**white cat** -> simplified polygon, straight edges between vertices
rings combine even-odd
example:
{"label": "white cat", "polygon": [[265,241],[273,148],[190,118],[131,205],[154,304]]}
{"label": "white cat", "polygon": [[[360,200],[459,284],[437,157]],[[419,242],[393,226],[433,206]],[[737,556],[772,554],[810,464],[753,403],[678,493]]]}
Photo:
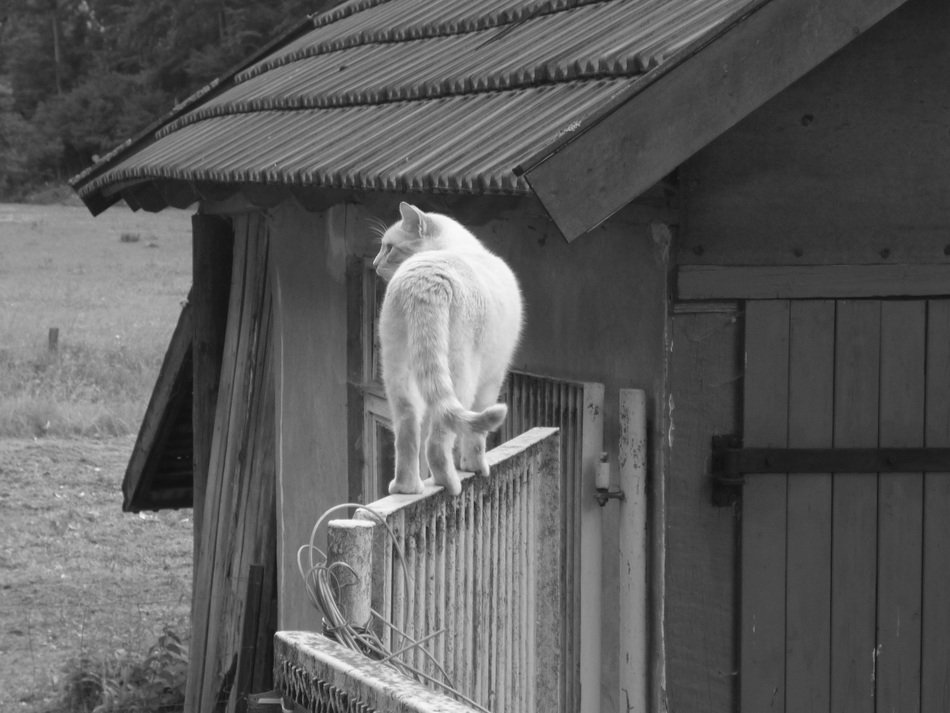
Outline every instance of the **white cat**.
{"label": "white cat", "polygon": [[[507,407],[496,400],[519,339],[522,325],[522,299],[517,280],[506,262],[486,249],[478,239],[456,221],[440,214],[426,213],[409,204],[400,203],[401,220],[386,229],[373,267],[388,284],[379,319],[379,330],[383,379],[395,429],[395,476],[389,486],[389,493],[422,493],[419,450],[423,429],[427,430],[425,455],[433,481],[454,495],[462,489],[456,467],[488,475],[485,440],[486,433],[500,426],[507,414]],[[460,443],[458,464],[453,461],[453,446],[458,435]]]}

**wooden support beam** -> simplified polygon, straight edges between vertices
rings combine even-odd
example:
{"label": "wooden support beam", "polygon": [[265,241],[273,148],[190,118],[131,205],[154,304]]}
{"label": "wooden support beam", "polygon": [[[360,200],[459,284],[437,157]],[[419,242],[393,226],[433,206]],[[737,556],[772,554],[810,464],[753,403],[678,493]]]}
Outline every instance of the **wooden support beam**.
{"label": "wooden support beam", "polygon": [[729,266],[699,265],[684,265],[677,270],[676,299],[685,300],[852,298],[931,296],[950,294],[950,264],[897,265]]}
{"label": "wooden support beam", "polygon": [[[161,367],[129,461],[123,482],[123,509],[128,512],[160,507],[169,499],[152,491],[152,483],[168,439],[171,434],[184,396],[180,391],[180,372],[187,364],[193,326],[193,311],[190,303],[183,308]],[[173,494],[172,500],[177,503],[175,507],[183,506],[189,499],[179,500],[181,492]]]}
{"label": "wooden support beam", "polygon": [[714,33],[702,37],[635,83],[627,93],[575,131],[567,132],[518,168],[569,242],[600,224],[677,167],[697,151],[902,4],[901,0],[770,0],[746,7]]}

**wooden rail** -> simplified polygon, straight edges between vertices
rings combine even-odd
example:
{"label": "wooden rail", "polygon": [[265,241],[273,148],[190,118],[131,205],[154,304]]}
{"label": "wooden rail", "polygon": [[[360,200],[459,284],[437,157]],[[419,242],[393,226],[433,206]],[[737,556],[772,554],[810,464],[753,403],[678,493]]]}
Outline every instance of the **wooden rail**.
{"label": "wooden rail", "polygon": [[[488,452],[491,477],[462,476],[462,493],[455,498],[432,486],[419,496],[393,495],[366,506],[376,515],[357,510],[356,520],[333,520],[328,525],[329,563],[345,561],[358,575],[352,586],[344,587],[342,599],[354,625],[369,625],[403,665],[422,674],[419,680],[436,679],[492,713],[561,710],[562,658],[560,640],[561,589],[564,560],[560,522],[560,443],[557,428],[535,428]],[[281,689],[305,709],[318,710],[300,699],[302,670],[318,677],[326,666],[297,646],[288,664],[293,637],[286,633],[278,635],[276,676]],[[376,689],[369,709],[389,710],[379,702],[388,695]],[[320,649],[321,662],[334,652]],[[339,664],[344,670],[353,664],[349,658]],[[428,711],[436,708],[423,706],[411,710]],[[380,615],[369,620],[369,608]],[[330,707],[331,711],[355,709]],[[315,638],[306,639],[312,649]]]}

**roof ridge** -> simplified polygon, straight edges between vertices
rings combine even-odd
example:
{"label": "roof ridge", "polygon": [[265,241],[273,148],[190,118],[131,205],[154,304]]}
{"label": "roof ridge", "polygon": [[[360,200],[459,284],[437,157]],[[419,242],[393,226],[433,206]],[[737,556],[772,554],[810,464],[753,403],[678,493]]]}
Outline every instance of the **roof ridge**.
{"label": "roof ridge", "polygon": [[[342,51],[369,44],[390,44],[478,33],[507,25],[513,26],[535,19],[589,5],[610,3],[615,0],[532,0],[519,6],[459,20],[425,21],[418,25],[383,29],[375,28],[365,29],[340,37],[335,37],[280,54],[250,67],[235,78],[236,82],[242,82],[266,72],[302,59]],[[313,18],[315,30],[387,3],[401,0],[363,0],[347,5],[342,5],[329,12]]]}

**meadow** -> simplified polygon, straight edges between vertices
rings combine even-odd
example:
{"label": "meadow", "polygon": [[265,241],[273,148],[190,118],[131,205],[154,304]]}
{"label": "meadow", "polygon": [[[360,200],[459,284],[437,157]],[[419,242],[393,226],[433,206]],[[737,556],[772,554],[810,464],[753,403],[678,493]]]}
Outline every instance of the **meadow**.
{"label": "meadow", "polygon": [[[157,215],[138,214],[117,205],[96,219],[80,206],[0,205],[0,395],[0,436],[81,435],[120,435],[136,431],[156,371],[190,285],[190,220],[188,212],[167,211]],[[58,353],[49,352],[49,329],[58,329]]]}
{"label": "meadow", "polygon": [[[186,656],[191,582],[192,528],[190,510],[132,514],[121,512],[121,484],[136,433],[166,347],[191,283],[190,212],[168,210],[156,215],[135,213],[118,205],[95,219],[82,206],[0,205],[0,520],[0,688],[0,712],[46,713],[88,710],[121,700],[126,710],[143,710],[132,696],[156,683],[156,670],[180,677]],[[50,343],[50,328],[58,330],[54,349]]]}

